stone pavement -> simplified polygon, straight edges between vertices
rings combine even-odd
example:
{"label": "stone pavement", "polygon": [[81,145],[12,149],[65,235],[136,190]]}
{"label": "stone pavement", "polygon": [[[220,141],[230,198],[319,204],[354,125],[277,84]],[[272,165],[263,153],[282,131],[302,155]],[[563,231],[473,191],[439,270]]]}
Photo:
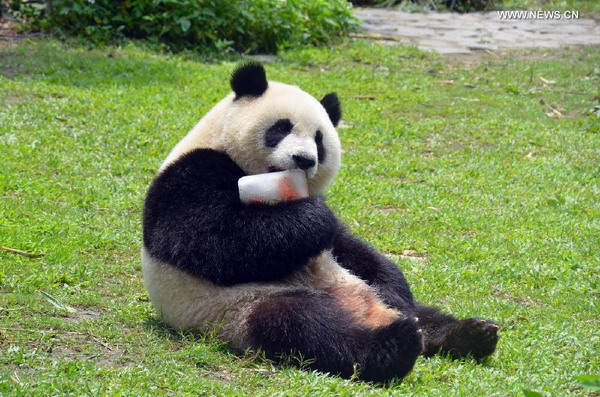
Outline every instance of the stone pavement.
{"label": "stone pavement", "polygon": [[363,36],[376,39],[400,42],[416,46],[421,49],[437,51],[442,54],[467,54],[475,50],[494,50],[502,48],[555,48],[572,45],[600,45],[600,23],[592,19],[578,18],[580,19],[552,19],[501,19],[497,11],[492,12],[460,14],[454,13],[411,13],[387,9],[366,9],[355,9],[354,14],[363,21]]}

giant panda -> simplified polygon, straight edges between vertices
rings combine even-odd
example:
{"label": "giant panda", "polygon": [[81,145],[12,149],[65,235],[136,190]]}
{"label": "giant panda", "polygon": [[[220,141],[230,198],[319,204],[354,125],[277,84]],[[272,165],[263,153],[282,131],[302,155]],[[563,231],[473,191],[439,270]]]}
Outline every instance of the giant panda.
{"label": "giant panda", "polygon": [[[142,261],[144,283],[157,312],[169,326],[179,330],[214,331],[237,351],[260,350],[270,359],[279,360],[297,353],[312,369],[348,378],[354,376],[367,381],[384,382],[405,376],[412,368],[419,355],[430,356],[440,351],[454,357],[470,356],[480,359],[494,352],[498,338],[496,322],[473,318],[461,320],[415,301],[406,279],[396,265],[355,236],[340,222],[326,204],[323,193],[340,168],[341,145],[335,128],[341,117],[340,103],[335,93],[326,94],[320,102],[298,87],[268,80],[263,65],[245,62],[233,72],[230,82],[233,91],[212,108],[174,148],[163,163],[148,190],[144,208]],[[242,176],[301,168],[306,174],[310,197],[272,205],[258,203],[246,205],[240,202],[237,182]]]}

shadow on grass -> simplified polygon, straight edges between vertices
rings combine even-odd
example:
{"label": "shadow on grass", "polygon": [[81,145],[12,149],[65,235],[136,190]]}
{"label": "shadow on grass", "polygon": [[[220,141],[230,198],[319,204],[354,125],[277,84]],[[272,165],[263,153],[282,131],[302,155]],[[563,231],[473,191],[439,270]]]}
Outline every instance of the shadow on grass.
{"label": "shadow on grass", "polygon": [[158,339],[181,343],[187,342],[190,343],[201,343],[210,347],[216,351],[240,356],[239,352],[235,351],[233,348],[229,347],[228,343],[219,339],[215,333],[203,333],[191,330],[183,331],[175,330],[159,318],[155,317],[149,317],[143,322],[146,329],[156,335]]}
{"label": "shadow on grass", "polygon": [[142,54],[142,49],[129,44],[124,47],[90,48],[77,43],[52,41],[31,42],[21,44],[0,42],[0,74],[9,80],[34,79],[60,85],[81,88],[90,88],[123,86],[168,85],[184,85],[197,67],[208,67],[210,61],[199,62],[184,61],[183,56],[165,60],[168,56],[152,58]]}
{"label": "shadow on grass", "polygon": [[223,341],[216,336],[216,333],[203,333],[191,331],[178,331],[173,329],[157,317],[149,317],[144,321],[144,325],[147,330],[156,336],[159,341],[165,341],[182,345],[175,350],[188,352],[182,354],[191,358],[197,368],[214,372],[221,372],[225,366],[231,369],[265,367],[274,368],[274,363],[264,357],[262,352],[256,352],[248,350],[244,352],[240,352],[230,347],[228,343]]}
{"label": "shadow on grass", "polygon": [[[171,342],[191,344],[200,344],[214,354],[223,354],[229,359],[235,359],[231,363],[232,367],[250,368],[265,367],[269,369],[261,369],[261,374],[294,370],[308,373],[314,371],[309,367],[313,361],[304,358],[296,353],[290,353],[281,356],[279,361],[274,361],[267,358],[261,350],[256,351],[248,350],[244,352],[237,351],[221,340],[214,334],[210,333],[204,334],[191,331],[177,331],[171,328],[157,317],[149,317],[144,322],[144,327],[157,336],[158,340],[167,340]],[[200,368],[212,371],[220,368],[213,362],[218,358],[210,353],[207,357],[200,351],[196,364]],[[383,383],[364,382],[353,376],[351,382],[368,384],[377,389],[383,391],[396,387],[404,381],[404,379],[396,379]],[[319,373],[321,372],[315,371],[323,376],[342,379],[336,375]]]}
{"label": "shadow on grass", "polygon": [[155,317],[148,317],[144,322],[144,327],[149,331],[156,335],[160,339],[168,339],[174,341],[180,342],[184,339],[181,332],[176,331],[171,328],[165,323],[161,320]]}

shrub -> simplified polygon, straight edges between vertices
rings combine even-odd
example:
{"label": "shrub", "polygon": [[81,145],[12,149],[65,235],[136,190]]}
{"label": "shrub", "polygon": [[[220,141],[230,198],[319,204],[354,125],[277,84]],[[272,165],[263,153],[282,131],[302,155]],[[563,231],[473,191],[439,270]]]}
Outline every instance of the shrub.
{"label": "shrub", "polygon": [[[279,49],[301,45],[326,43],[354,29],[359,22],[352,16],[351,5],[344,0],[119,0],[54,0],[40,4],[12,0],[12,8],[15,13],[22,16],[30,28],[61,32],[82,36],[101,42],[123,37],[148,39],[165,43],[175,50],[186,49],[226,51],[234,50],[242,53],[275,52]],[[30,10],[35,4],[36,10]]]}

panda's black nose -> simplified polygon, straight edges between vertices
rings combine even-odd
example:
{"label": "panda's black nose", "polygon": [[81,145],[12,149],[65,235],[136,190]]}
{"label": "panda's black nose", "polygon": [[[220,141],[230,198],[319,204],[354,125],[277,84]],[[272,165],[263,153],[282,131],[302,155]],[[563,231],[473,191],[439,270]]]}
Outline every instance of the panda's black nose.
{"label": "panda's black nose", "polygon": [[314,160],[310,158],[298,155],[294,155],[292,156],[296,164],[300,169],[305,170],[311,168],[316,164]]}

